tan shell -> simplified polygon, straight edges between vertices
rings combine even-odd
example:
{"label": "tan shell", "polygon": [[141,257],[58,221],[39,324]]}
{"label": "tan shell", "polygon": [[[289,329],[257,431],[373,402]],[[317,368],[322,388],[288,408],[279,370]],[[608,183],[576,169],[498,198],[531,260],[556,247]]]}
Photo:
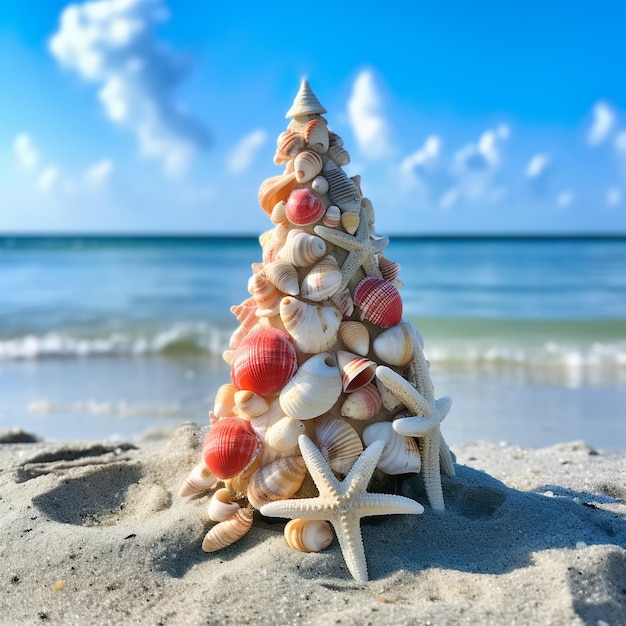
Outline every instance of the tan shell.
{"label": "tan shell", "polygon": [[391,365],[400,366],[406,365],[412,358],[414,346],[412,337],[412,333],[407,322],[402,322],[394,326],[387,329],[375,338],[372,346],[374,354],[383,362]]}
{"label": "tan shell", "polygon": [[286,130],[277,137],[277,149],[274,158],[274,163],[279,164],[286,163],[296,156],[300,150],[304,148],[305,141],[302,136],[297,133],[290,130]]}
{"label": "tan shell", "polygon": [[323,414],[333,406],[339,397],[342,390],[340,373],[338,369],[335,357],[329,353],[321,353],[313,356],[302,364],[280,393],[279,398],[280,405],[284,413],[300,420],[312,419]]}
{"label": "tan shell", "polygon": [[260,317],[271,317],[279,313],[278,312],[283,293],[274,286],[267,278],[263,270],[250,278],[248,284],[248,290],[252,295],[257,305],[256,315]]}
{"label": "tan shell", "polygon": [[345,212],[341,214],[341,223],[347,233],[353,235],[359,227],[360,217],[358,213],[349,212]]}
{"label": "tan shell", "polygon": [[368,384],[374,379],[376,371],[376,363],[362,356],[341,350],[337,352],[337,360],[342,376],[343,391],[348,393],[352,392]]}
{"label": "tan shell", "polygon": [[330,205],[327,209],[322,221],[325,226],[332,228],[336,228],[339,224],[341,220],[341,213],[339,208],[335,205]]}
{"label": "tan shell", "polygon": [[298,445],[298,438],[300,434],[304,434],[305,426],[302,421],[286,415],[270,427],[267,431],[265,438],[266,443],[275,450],[282,451],[290,450]]}
{"label": "tan shell", "polygon": [[288,522],[284,529],[284,534],[286,542],[292,548],[304,552],[319,552],[325,549],[332,543],[334,536],[331,526],[328,522],[321,520],[315,520],[293,519]]}
{"label": "tan shell", "polygon": [[331,145],[327,150],[326,154],[337,166],[342,167],[350,163],[350,156],[348,152],[341,146],[335,145]]}
{"label": "tan shell", "polygon": [[301,288],[301,293],[302,297],[312,301],[319,302],[328,299],[337,292],[341,284],[342,278],[342,272],[333,256],[327,256],[316,264],[313,267],[305,276],[302,281]]}
{"label": "tan shell", "polygon": [[337,134],[331,130],[329,128],[329,146],[337,146],[342,147],[344,144],[343,139]]}
{"label": "tan shell", "polygon": [[321,172],[323,163],[320,155],[316,152],[312,150],[304,150],[298,154],[294,160],[294,167],[296,178],[299,183],[303,183],[311,181],[313,179]]}
{"label": "tan shell", "polygon": [[269,216],[275,205],[280,201],[286,201],[291,191],[295,188],[297,184],[295,172],[283,174],[267,179],[261,184],[258,194],[258,200],[261,207]]}
{"label": "tan shell", "polygon": [[233,409],[235,406],[235,395],[239,389],[236,385],[229,383],[220,386],[216,393],[213,412],[219,418],[233,415]]}
{"label": "tan shell", "polygon": [[277,202],[273,209],[271,213],[270,218],[273,223],[277,225],[279,224],[288,227],[289,223],[286,217],[286,201],[282,200]]}
{"label": "tan shell", "polygon": [[290,232],[288,228],[282,224],[278,224],[269,233],[270,237],[263,237],[262,241],[260,237],[260,242],[263,249],[263,262],[267,264],[277,260],[279,254],[283,247],[289,232]]}
{"label": "tan shell", "polygon": [[269,409],[269,404],[266,399],[251,391],[245,390],[241,390],[236,393],[234,397],[235,402],[239,410],[239,415],[251,418],[257,417],[265,413]]}
{"label": "tan shell", "polygon": [[353,314],[354,310],[354,304],[350,290],[347,288],[342,291],[338,292],[330,299],[333,303],[340,311],[344,317],[349,317]]}
{"label": "tan shell", "polygon": [[217,522],[225,521],[229,518],[241,508],[237,502],[233,501],[233,495],[228,488],[221,488],[216,491],[211,498],[208,505],[208,516],[210,520]]}
{"label": "tan shell", "polygon": [[255,509],[260,509],[264,504],[278,500],[289,499],[296,493],[302,484],[307,471],[305,463],[301,456],[291,456],[278,459],[259,468],[252,476],[248,485],[247,496],[249,501]]}
{"label": "tan shell", "polygon": [[326,113],[326,109],[321,104],[313,92],[307,80],[306,79],[301,82],[299,90],[295,97],[292,105],[285,117],[288,118],[295,118],[309,115]]}
{"label": "tan shell", "polygon": [[341,312],[334,306],[325,306],[307,303],[292,297],[284,297],[280,304],[280,318],[286,330],[294,340],[297,349],[308,354],[320,353],[330,348],[336,341],[337,333],[342,317]]}
{"label": "tan shell", "polygon": [[344,212],[360,212],[361,196],[357,187],[351,179],[331,160],[327,160],[323,168],[323,174],[329,184],[329,189],[328,193],[331,201],[339,207]]}
{"label": "tan shell", "polygon": [[230,310],[235,316],[246,331],[250,331],[258,322],[256,314],[257,305],[253,297],[251,297],[238,305],[232,306]]}
{"label": "tan shell", "polygon": [[185,497],[206,492],[215,488],[219,482],[217,478],[209,469],[202,460],[192,470],[181,487],[178,496]]}
{"label": "tan shell", "polygon": [[233,544],[244,536],[248,532],[252,525],[253,515],[250,509],[240,509],[228,519],[213,526],[205,536],[202,545],[202,549],[206,552],[213,552]]}
{"label": "tan shell", "polygon": [[375,385],[371,383],[349,394],[341,408],[341,414],[345,417],[357,420],[367,420],[372,418],[380,411],[382,403],[380,395]]}
{"label": "tan shell", "polygon": [[376,440],[383,440],[385,444],[380,458],[377,467],[387,474],[393,475],[409,473],[419,473],[421,466],[421,457],[416,440],[412,437],[406,437],[399,434],[394,430],[391,422],[379,422],[367,426],[363,432],[363,438],[365,445],[369,445]]}
{"label": "tan shell", "polygon": [[340,324],[338,335],[341,341],[347,350],[361,356],[366,356],[369,351],[369,342],[370,344],[369,332],[363,323],[356,321],[345,321]]}
{"label": "tan shell", "polygon": [[299,284],[297,271],[292,264],[282,261],[274,261],[265,266],[265,273],[269,281],[279,290],[283,293],[295,296],[300,292],[300,288]]}
{"label": "tan shell", "polygon": [[314,119],[309,121],[305,127],[304,134],[305,139],[309,148],[319,153],[324,153],[328,150],[329,144],[329,132],[326,123],[321,119]]}
{"label": "tan shell", "polygon": [[347,474],[356,460],[363,451],[363,445],[357,432],[352,426],[343,420],[329,415],[325,415],[315,421],[315,431],[319,448],[332,470],[340,474]]}
{"label": "tan shell", "polygon": [[314,192],[321,195],[327,193],[329,187],[328,182],[323,176],[316,176],[311,182],[311,187]]}
{"label": "tan shell", "polygon": [[401,401],[376,377],[374,381],[381,397],[383,407],[386,411],[393,412],[397,411],[401,407],[403,406]]}
{"label": "tan shell", "polygon": [[288,262],[297,267],[305,267],[311,265],[325,256],[326,252],[326,245],[323,239],[314,235],[311,235],[299,229],[293,229],[289,231],[284,244],[278,256],[282,260]]}

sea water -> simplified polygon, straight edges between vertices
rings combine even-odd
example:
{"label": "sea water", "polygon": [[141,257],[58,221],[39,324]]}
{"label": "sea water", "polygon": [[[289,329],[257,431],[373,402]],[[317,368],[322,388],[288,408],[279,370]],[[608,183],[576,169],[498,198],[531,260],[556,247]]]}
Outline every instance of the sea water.
{"label": "sea water", "polygon": [[[220,358],[237,323],[229,308],[249,297],[247,286],[252,264],[261,260],[261,248],[255,238],[0,237],[0,428],[21,427],[53,440],[131,437],[150,429],[171,429],[187,419],[206,424],[216,388],[229,380],[229,366]],[[626,449],[626,240],[617,238],[450,238],[422,239],[396,238],[384,252],[387,257],[400,263],[404,313],[422,332],[437,394],[453,396],[453,408],[441,428],[451,444],[483,439],[535,446],[582,438],[595,446]]]}

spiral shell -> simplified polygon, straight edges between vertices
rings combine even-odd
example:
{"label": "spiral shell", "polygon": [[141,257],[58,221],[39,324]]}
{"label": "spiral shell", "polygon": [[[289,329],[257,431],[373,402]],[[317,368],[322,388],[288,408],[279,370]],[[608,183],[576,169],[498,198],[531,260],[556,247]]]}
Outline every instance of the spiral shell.
{"label": "spiral shell", "polygon": [[266,399],[251,391],[247,390],[241,390],[236,393],[234,397],[235,403],[239,410],[239,414],[252,418],[260,416],[268,410],[269,405]]}
{"label": "spiral shell", "polygon": [[233,501],[233,496],[228,488],[221,488],[216,491],[211,498],[208,505],[208,516],[210,520],[217,522],[224,521],[229,518],[241,508],[237,502]]}
{"label": "spiral shell", "polygon": [[202,460],[192,470],[181,487],[178,496],[185,497],[205,492],[215,488],[218,483],[218,479],[216,477],[206,465]]}
{"label": "spiral shell", "polygon": [[300,420],[286,415],[268,429],[265,438],[265,442],[272,448],[278,451],[285,451],[294,448],[298,443],[298,439],[299,435],[304,433],[305,429],[304,423]]}
{"label": "spiral shell", "polygon": [[342,167],[350,163],[350,156],[348,152],[341,146],[335,145],[330,146],[326,152],[326,156],[334,162],[337,166]]}
{"label": "spiral shell", "polygon": [[349,393],[354,391],[368,384],[374,379],[376,371],[376,363],[364,357],[345,351],[341,350],[337,352],[337,360],[342,376],[343,391]]}
{"label": "spiral shell", "polygon": [[331,302],[337,307],[344,317],[349,317],[353,314],[354,308],[354,304],[350,290],[347,288],[342,291],[338,292],[330,298]]}
{"label": "spiral shell", "polygon": [[362,312],[362,316],[374,324],[383,328],[394,326],[400,322],[402,315],[402,302],[401,297],[396,287],[387,281],[376,277],[366,277],[359,282],[354,290],[354,301],[356,305]]}
{"label": "spiral shell", "polygon": [[234,384],[240,389],[252,391],[261,396],[268,396],[278,393],[295,372],[297,368],[297,357],[295,349],[288,334],[275,328],[260,328],[251,332],[242,342],[237,351],[232,365],[231,376]]}
{"label": "spiral shell", "polygon": [[262,271],[251,276],[248,282],[248,290],[252,295],[255,300],[257,307],[256,315],[259,317],[270,317],[277,314],[283,294],[268,280],[264,271]]}
{"label": "spiral shell", "polygon": [[323,414],[333,406],[341,394],[342,388],[341,376],[334,356],[329,353],[321,353],[313,356],[303,363],[281,392],[279,398],[280,405],[285,414],[301,420],[311,419]]}
{"label": "spiral shell", "polygon": [[339,207],[335,205],[330,205],[327,209],[322,221],[325,226],[332,228],[336,228],[339,224],[341,220],[341,215]]}
{"label": "spiral shell", "polygon": [[341,223],[344,228],[346,232],[352,235],[357,231],[360,221],[360,217],[358,213],[348,212],[344,212],[341,216]]}
{"label": "spiral shell", "polygon": [[264,270],[268,280],[282,293],[296,296],[300,290],[297,271],[292,264],[282,261],[276,261],[266,264]]}
{"label": "spiral shell", "polygon": [[400,435],[393,428],[391,422],[379,422],[367,426],[363,432],[363,440],[367,446],[377,440],[383,440],[385,444],[377,466],[384,472],[391,475],[410,473],[419,473],[421,466],[421,459],[418,445],[414,438]]}
{"label": "spiral shell", "polygon": [[291,229],[288,234],[284,245],[280,251],[279,256],[280,260],[286,261],[297,267],[305,267],[311,265],[326,255],[326,245],[323,239],[314,235],[310,235],[302,230],[296,229]]}
{"label": "spiral shell", "polygon": [[411,359],[413,354],[413,343],[412,334],[408,323],[404,322],[387,329],[377,336],[373,343],[373,350],[375,355],[382,361],[391,365],[400,366],[406,365]]}
{"label": "spiral shell", "polygon": [[292,191],[287,202],[286,209],[286,218],[293,224],[300,226],[312,224],[320,220],[325,213],[326,209],[324,203],[309,189],[297,189]]}
{"label": "spiral shell", "polygon": [[302,484],[307,471],[305,463],[301,456],[291,456],[278,459],[259,468],[252,476],[248,485],[247,496],[251,505],[257,509],[272,501],[289,499],[296,493]]}
{"label": "spiral shell", "polygon": [[214,475],[223,480],[232,477],[246,469],[259,454],[262,443],[256,434],[250,423],[243,419],[235,417],[227,417],[214,424],[204,440],[202,453],[205,464]]}
{"label": "spiral shell", "polygon": [[240,539],[248,532],[252,525],[253,515],[251,509],[245,508],[237,511],[228,519],[213,526],[205,536],[202,545],[203,552],[213,552],[231,545]]}
{"label": "spiral shell", "polygon": [[319,552],[325,549],[332,543],[334,536],[331,526],[326,521],[320,520],[315,520],[293,519],[288,522],[284,529],[284,534],[286,542],[292,548],[304,552]]}
{"label": "spiral shell", "polygon": [[290,172],[266,179],[259,188],[258,197],[259,204],[266,214],[270,215],[274,207],[278,202],[287,200],[291,191],[296,187],[297,183],[295,172]]}
{"label": "spiral shell", "polygon": [[312,150],[303,150],[294,158],[294,168],[296,179],[299,183],[305,183],[310,181],[314,178],[321,172],[323,163],[320,155],[316,152]]}
{"label": "spiral shell", "polygon": [[256,315],[256,302],[252,296],[238,305],[232,306],[230,310],[238,320],[246,332],[249,332],[258,322],[258,318]]}
{"label": "spiral shell", "polygon": [[370,341],[368,329],[360,322],[356,321],[344,321],[339,325],[338,335],[341,341],[347,350],[361,356],[366,356],[369,351],[369,343]]}
{"label": "spiral shell", "polygon": [[286,330],[294,340],[296,348],[305,353],[312,354],[325,351],[335,343],[340,322],[342,317],[340,312],[336,307],[311,304],[298,300],[292,297],[284,297],[280,305],[280,318]]}
{"label": "spiral shell", "polygon": [[316,176],[311,183],[311,187],[313,191],[321,195],[326,194],[329,188],[328,181],[322,176]]}
{"label": "spiral shell", "polygon": [[380,411],[382,403],[380,395],[375,385],[371,383],[349,394],[341,408],[341,414],[345,417],[357,420],[367,420],[372,418]]}
{"label": "spiral shell", "polygon": [[400,264],[384,257],[381,252],[378,257],[378,261],[379,269],[382,275],[383,279],[392,282],[396,280],[400,272],[401,266]]}
{"label": "spiral shell", "polygon": [[304,137],[309,148],[319,153],[324,153],[328,150],[329,144],[329,133],[326,123],[321,119],[312,119],[306,125],[304,131]]}
{"label": "spiral shell", "polygon": [[233,415],[232,411],[235,406],[235,395],[238,391],[238,387],[231,383],[220,385],[216,393],[213,412],[219,418]]}
{"label": "spiral shell", "polygon": [[313,92],[307,80],[305,78],[301,83],[299,90],[295,97],[292,105],[286,115],[285,118],[295,118],[309,115],[326,113],[326,109],[321,104]]}
{"label": "spiral shell", "polygon": [[317,302],[325,300],[329,298],[337,292],[340,286],[342,278],[342,273],[333,256],[327,256],[316,264],[305,276],[302,281],[301,288],[301,294],[303,298]]}
{"label": "spiral shell", "polygon": [[347,474],[356,460],[363,451],[363,445],[357,432],[352,426],[343,420],[329,415],[325,415],[315,421],[315,431],[320,451],[333,471],[340,474]]}
{"label": "spiral shell", "polygon": [[305,142],[302,136],[297,133],[290,130],[286,130],[277,137],[277,149],[274,158],[274,162],[277,164],[285,163],[289,161],[299,153],[304,147]]}
{"label": "spiral shell", "polygon": [[343,212],[359,212],[361,203],[361,197],[358,188],[350,178],[331,160],[327,160],[323,168],[323,174],[329,184],[329,189],[328,193],[330,198],[333,203],[340,207]]}

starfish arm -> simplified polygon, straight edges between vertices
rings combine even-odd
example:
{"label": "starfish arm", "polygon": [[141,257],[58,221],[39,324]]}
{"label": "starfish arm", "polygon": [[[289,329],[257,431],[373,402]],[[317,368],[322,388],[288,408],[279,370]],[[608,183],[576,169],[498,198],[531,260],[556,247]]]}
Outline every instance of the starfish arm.
{"label": "starfish arm", "polygon": [[322,454],[311,440],[305,435],[300,435],[298,441],[300,449],[308,470],[317,488],[321,495],[332,493],[335,495],[340,492],[342,483],[337,479],[324,458]]}
{"label": "starfish arm", "polygon": [[440,459],[441,469],[447,476],[451,477],[455,477],[454,459],[451,451],[449,447],[442,436],[440,436]]}
{"label": "starfish arm", "polygon": [[427,496],[432,509],[438,511],[443,511],[445,508],[441,483],[440,464],[440,433],[439,428],[435,428],[421,439],[422,465],[422,475]]}
{"label": "starfish arm", "polygon": [[435,401],[435,414],[437,417],[439,422],[442,422],[448,414],[451,408],[452,404],[452,399],[448,396],[443,396]]}
{"label": "starfish arm", "polygon": [[423,506],[417,501],[399,495],[373,493],[365,496],[354,506],[359,512],[360,517],[365,517],[375,515],[400,514],[421,514],[424,510]]}
{"label": "starfish arm", "polygon": [[[384,442],[381,440],[376,440],[369,446],[364,451],[357,459],[341,484],[341,494],[346,497],[351,497],[356,494],[361,494],[365,493],[370,480],[375,470],[381,455],[384,448]],[[305,437],[305,435],[300,435],[300,438]]]}
{"label": "starfish arm", "polygon": [[352,514],[344,514],[333,517],[330,521],[334,529],[346,564],[352,576],[357,580],[363,582],[368,581],[368,576],[367,565],[361,531],[360,526],[360,518]]}
{"label": "starfish arm", "polygon": [[439,425],[433,417],[411,416],[413,417],[407,417],[395,419],[392,423],[393,428],[397,433],[406,437],[423,437]]}
{"label": "starfish arm", "polygon": [[262,506],[260,510],[261,514],[268,517],[279,517],[291,519],[329,520],[329,512],[328,503],[323,499],[319,497],[311,498],[280,500],[268,503]]}
{"label": "starfish arm", "polygon": [[315,233],[327,241],[347,251],[351,251],[356,249],[356,241],[355,237],[341,231],[329,227],[318,225],[313,228]]}
{"label": "starfish arm", "polygon": [[412,325],[409,325],[413,339],[414,348],[410,366],[412,379],[415,384],[416,388],[420,390],[428,402],[434,402],[434,390],[429,371],[429,367],[423,352],[417,331]]}
{"label": "starfish arm", "polygon": [[376,375],[392,394],[413,412],[417,415],[431,416],[432,412],[432,407],[430,402],[410,383],[392,369],[386,366],[380,366],[376,367]]}

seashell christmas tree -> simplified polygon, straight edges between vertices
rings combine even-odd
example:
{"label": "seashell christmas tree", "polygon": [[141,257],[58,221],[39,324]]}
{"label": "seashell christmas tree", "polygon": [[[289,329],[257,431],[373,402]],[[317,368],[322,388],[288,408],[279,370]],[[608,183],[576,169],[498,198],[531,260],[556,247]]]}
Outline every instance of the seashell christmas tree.
{"label": "seashell christmas tree", "polygon": [[351,575],[362,581],[368,577],[359,519],[371,515],[422,513],[423,506],[411,499],[381,490],[398,490],[402,476],[420,475],[432,510],[444,510],[440,472],[454,476],[453,457],[440,432],[440,424],[452,406],[449,397],[435,398],[421,335],[403,316],[398,264],[382,255],[389,239],[374,234],[375,213],[371,201],[361,195],[360,177],[348,177],[342,167],[350,162],[341,137],[328,129],[324,109],[305,79],[286,117],[292,120],[278,138],[275,164],[285,164],[285,172],[261,183],[258,201],[275,226],[260,237],[263,261],[253,265],[248,287],[251,297],[230,309],[240,323],[223,358],[231,365],[231,380],[218,390],[200,463],[192,469],[179,494],[186,497],[217,489],[209,501],[208,518],[213,524],[201,545],[206,552],[222,549],[244,536],[253,523],[255,509],[264,515],[294,519],[285,528],[286,544],[300,551],[321,551],[331,544],[333,527]]}

